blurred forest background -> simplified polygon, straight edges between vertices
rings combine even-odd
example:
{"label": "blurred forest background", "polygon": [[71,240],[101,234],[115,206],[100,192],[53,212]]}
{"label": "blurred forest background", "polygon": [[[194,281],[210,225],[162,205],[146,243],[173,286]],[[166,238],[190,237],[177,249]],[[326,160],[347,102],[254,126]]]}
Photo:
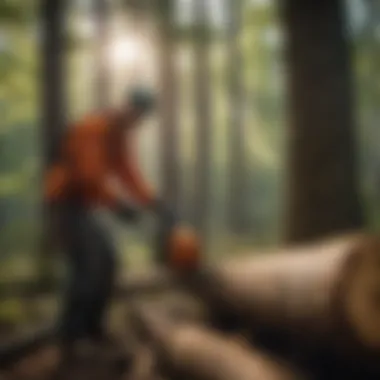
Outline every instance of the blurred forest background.
{"label": "blurred forest background", "polygon": [[[240,249],[280,244],[284,236],[286,201],[286,173],[287,105],[284,30],[277,0],[205,0],[198,3],[194,0],[177,0],[168,5],[166,1],[71,0],[65,2],[63,66],[65,71],[63,85],[66,95],[64,107],[65,123],[69,123],[101,107],[118,105],[127,87],[137,84],[150,85],[160,93],[161,109],[149,119],[140,134],[142,164],[146,177],[176,205],[187,222],[196,226],[207,242],[207,255],[212,260]],[[41,44],[44,34],[37,0],[0,0],[0,107],[1,111],[0,148],[0,281],[32,280],[39,276],[39,259],[43,221],[41,210],[41,181],[43,169],[43,141],[41,89],[44,74],[41,69]],[[380,90],[380,3],[375,0],[346,0],[344,4],[343,16],[346,22],[346,36],[352,48],[355,142],[359,152],[360,194],[368,228],[377,228],[380,221],[379,195],[380,187],[380,130],[378,126]],[[152,225],[148,220],[139,227],[120,226],[111,220],[125,268],[132,270],[152,265]],[[0,308],[5,317],[17,306],[4,299],[5,307]],[[316,45],[316,55],[323,55]]]}

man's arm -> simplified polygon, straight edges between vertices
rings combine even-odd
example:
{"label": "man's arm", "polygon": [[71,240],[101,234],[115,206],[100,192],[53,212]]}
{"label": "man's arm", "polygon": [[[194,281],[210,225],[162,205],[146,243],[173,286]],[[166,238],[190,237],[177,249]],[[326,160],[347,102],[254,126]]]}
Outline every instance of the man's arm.
{"label": "man's arm", "polygon": [[[165,202],[159,199],[149,185],[146,183],[141,174],[137,160],[136,145],[130,137],[127,142],[125,154],[123,154],[123,149],[121,148],[118,155],[117,173],[123,185],[142,206],[144,206],[155,213],[162,221],[164,225],[172,226],[176,223],[177,219],[175,214]],[[120,142],[120,147],[122,147],[124,143]]]}
{"label": "man's arm", "polygon": [[138,167],[137,158],[133,142],[129,141],[125,151],[125,155],[121,148],[119,155],[117,165],[117,175],[126,189],[141,205],[149,207],[152,206],[155,201],[155,195],[151,188],[144,180]]}

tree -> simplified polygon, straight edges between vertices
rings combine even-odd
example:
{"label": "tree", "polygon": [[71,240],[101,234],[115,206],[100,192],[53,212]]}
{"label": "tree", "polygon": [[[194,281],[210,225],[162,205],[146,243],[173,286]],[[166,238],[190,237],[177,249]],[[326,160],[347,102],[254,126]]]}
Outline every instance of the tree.
{"label": "tree", "polygon": [[245,155],[244,160],[244,187],[246,196],[244,209],[247,226],[249,225],[249,238],[260,244],[265,241],[277,239],[280,225],[280,198],[282,182],[283,140],[284,140],[283,79],[284,75],[282,53],[283,40],[278,18],[278,8],[276,2],[244,2],[242,31],[241,38],[243,65],[241,69],[245,71],[244,86],[247,122],[244,132]]}
{"label": "tree", "polygon": [[96,30],[95,53],[95,60],[94,60],[96,72],[95,82],[95,89],[97,105],[99,108],[103,108],[107,106],[109,102],[110,93],[109,84],[109,73],[107,69],[107,57],[108,29],[108,0],[95,0],[94,5],[94,17],[96,21]]}
{"label": "tree", "polygon": [[[42,76],[41,80],[42,84],[42,94],[41,101],[42,113],[41,132],[43,144],[44,171],[56,160],[59,153],[59,147],[65,125],[65,94],[63,76],[63,59],[62,55],[64,46],[64,20],[65,0],[59,0],[54,1],[46,0],[42,0],[41,5],[42,35],[43,39],[42,44]],[[45,206],[45,211],[43,245],[40,260],[41,270],[44,281],[51,282],[53,277],[51,254],[52,243],[51,236],[47,236],[48,228],[52,223],[52,211],[49,207]]]}
{"label": "tree", "polygon": [[378,74],[378,69],[380,61],[380,57],[379,36],[377,32],[380,13],[380,3],[374,0],[362,0],[361,2],[352,4],[352,9],[348,8],[350,12],[351,18],[355,20],[355,15],[358,11],[357,7],[362,8],[367,16],[362,23],[354,23],[352,20],[351,37],[355,45],[355,51],[356,87],[360,120],[361,164],[363,186],[363,193],[366,198],[367,208],[367,214],[374,227],[379,226],[379,220],[380,211],[378,199],[379,199],[380,169],[380,157],[378,149],[379,134],[378,123],[380,114],[378,104],[378,100],[380,96],[380,89],[375,79]]}
{"label": "tree", "polygon": [[208,219],[210,188],[211,166],[210,156],[212,132],[210,108],[209,63],[209,57],[208,53],[209,49],[208,43],[210,37],[206,18],[207,12],[205,1],[201,0],[194,1],[196,26],[195,24],[194,32],[195,86],[195,120],[196,127],[195,131],[196,135],[195,139],[196,147],[195,178],[194,177],[195,191],[193,205],[195,224],[202,236],[206,237],[208,225]]}
{"label": "tree", "polygon": [[162,190],[164,199],[175,208],[179,208],[179,158],[178,151],[179,141],[177,120],[178,98],[177,84],[176,82],[175,49],[174,22],[172,15],[173,0],[162,0],[160,6],[160,46],[159,55],[161,100],[160,129],[161,144],[160,142],[161,158]]}
{"label": "tree", "polygon": [[[159,21],[159,67],[160,89],[160,113],[159,117],[160,129],[160,143],[159,147],[160,159],[161,190],[163,198],[168,206],[176,210],[179,210],[179,156],[178,151],[179,141],[177,120],[178,98],[176,76],[176,70],[174,58],[175,53],[174,22],[172,15],[173,7],[173,0],[162,0],[157,6]],[[166,225],[167,220],[161,219],[158,225],[158,237],[156,249],[156,261],[161,262],[164,258],[165,250],[167,239],[171,226]]]}
{"label": "tree", "polygon": [[245,158],[244,129],[243,112],[245,104],[244,90],[242,81],[243,77],[242,65],[243,66],[242,56],[239,44],[239,35],[241,24],[242,0],[229,0],[229,25],[227,38],[228,66],[229,114],[228,136],[229,148],[229,160],[228,183],[229,187],[228,220],[231,230],[236,233],[242,232],[246,226],[246,219],[247,215],[245,205],[245,200],[246,196],[245,191],[247,184],[245,180]]}
{"label": "tree", "polygon": [[349,47],[346,38],[342,2],[338,0],[285,0],[282,11],[287,41],[288,86],[290,118],[288,128],[289,143],[288,148],[288,171],[287,226],[286,237],[288,241],[305,241],[361,227],[363,223],[358,192],[357,170],[352,91]]}

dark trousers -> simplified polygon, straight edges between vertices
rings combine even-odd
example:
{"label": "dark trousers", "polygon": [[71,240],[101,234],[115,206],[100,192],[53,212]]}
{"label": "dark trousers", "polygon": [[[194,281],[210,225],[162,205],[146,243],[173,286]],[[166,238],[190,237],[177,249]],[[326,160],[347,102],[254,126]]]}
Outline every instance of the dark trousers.
{"label": "dark trousers", "polygon": [[112,293],[115,275],[115,252],[105,230],[94,217],[90,211],[77,205],[66,205],[60,212],[60,228],[62,239],[61,243],[67,262],[69,272],[68,285],[63,303],[63,308],[59,323],[59,333],[62,340],[68,343],[81,338],[95,338],[103,333],[103,326],[106,312]]}

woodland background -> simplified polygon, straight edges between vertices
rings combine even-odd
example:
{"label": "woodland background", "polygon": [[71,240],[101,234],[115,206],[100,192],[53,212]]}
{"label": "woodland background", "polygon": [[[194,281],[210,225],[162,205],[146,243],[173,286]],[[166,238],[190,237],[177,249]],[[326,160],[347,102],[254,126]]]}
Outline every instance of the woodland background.
{"label": "woodland background", "polygon": [[[145,175],[180,212],[184,220],[196,227],[207,243],[207,258],[214,260],[241,250],[312,238],[358,226],[376,230],[380,222],[379,194],[380,190],[380,131],[378,127],[380,90],[380,2],[373,0],[322,1],[325,5],[315,18],[326,17],[326,29],[317,36],[308,36],[307,29],[311,13],[282,10],[280,1],[256,0],[160,1],[97,1],[74,0],[62,2],[62,8],[56,15],[56,41],[50,36],[50,60],[42,58],[49,48],[43,44],[46,28],[37,0],[0,0],[0,276],[2,282],[33,281],[41,275],[41,242],[44,229],[41,198],[41,180],[46,161],[46,134],[49,129],[56,130],[99,108],[118,105],[128,87],[138,84],[151,85],[160,95],[160,110],[147,121],[140,135],[140,157]],[[110,218],[109,223],[119,247],[124,273],[152,266],[153,222],[147,216],[138,227],[120,225]],[[320,192],[335,193],[333,211],[345,221],[326,222],[325,215],[311,216],[312,211],[301,199],[301,190],[313,197],[306,187],[317,186]],[[289,69],[295,54],[286,55],[287,36],[293,32],[299,35],[297,49],[304,51],[306,58],[320,63],[322,68],[312,82],[302,81],[302,69]],[[25,322],[28,317],[22,302],[17,297],[0,300],[0,320]],[[46,100],[40,91],[48,86],[62,90],[63,96]],[[337,99],[334,112],[319,112],[332,98]],[[315,117],[307,134],[301,131],[301,123],[308,123],[313,112]],[[54,254],[55,268],[61,268],[60,257]],[[307,226],[306,220],[314,220],[314,225]],[[301,116],[306,109],[309,116]]]}

